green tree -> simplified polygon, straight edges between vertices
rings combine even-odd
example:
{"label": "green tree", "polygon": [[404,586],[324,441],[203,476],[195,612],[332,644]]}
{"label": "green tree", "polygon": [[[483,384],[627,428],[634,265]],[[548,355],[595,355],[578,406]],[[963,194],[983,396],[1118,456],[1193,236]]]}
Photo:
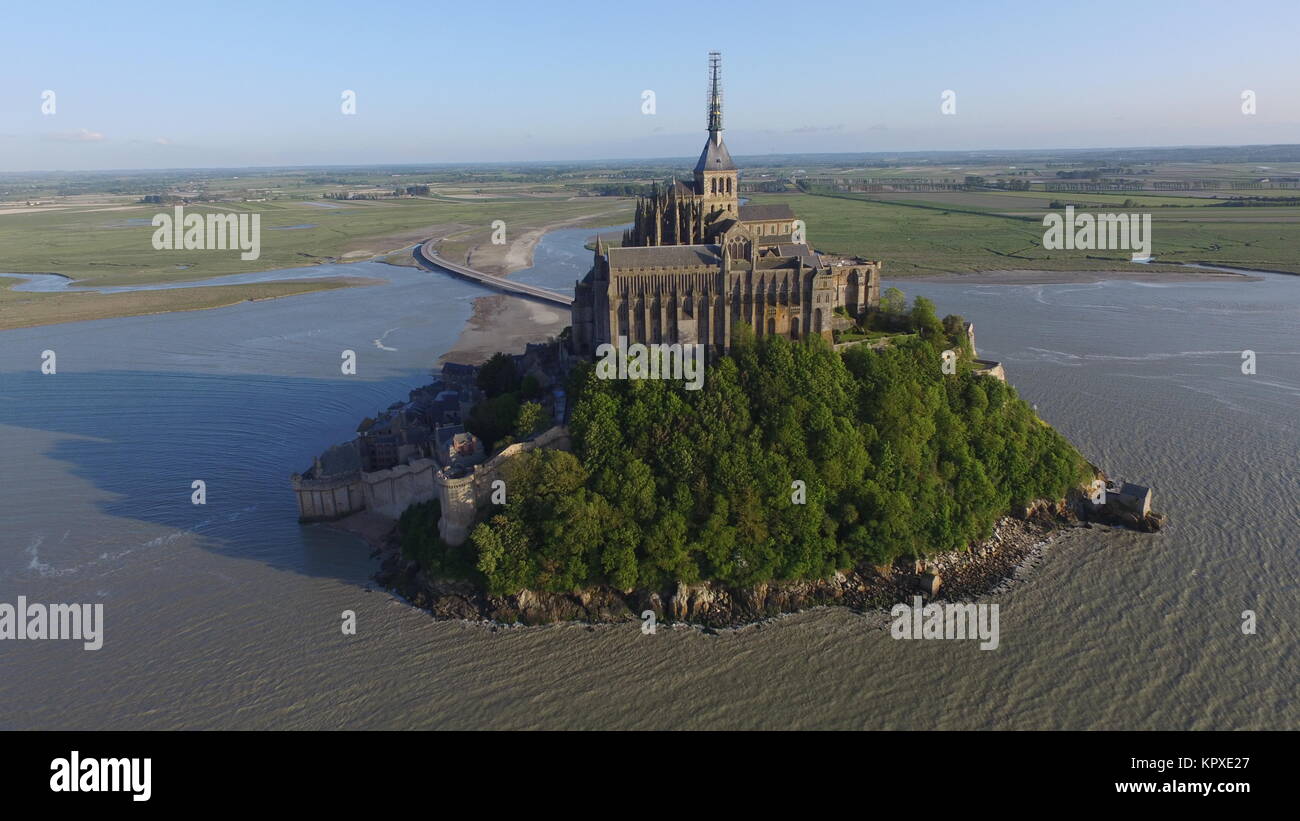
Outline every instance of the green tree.
{"label": "green tree", "polygon": [[540,383],[534,374],[529,373],[522,378],[519,391],[521,396],[526,399],[534,399],[540,397],[542,393],[542,389]]}
{"label": "green tree", "polygon": [[534,583],[536,572],[530,552],[526,532],[520,523],[503,515],[497,515],[474,527],[469,539],[478,556],[477,569],[485,576],[489,592],[498,595],[514,594]]}
{"label": "green tree", "polygon": [[[595,584],[663,590],[705,578],[745,586],[777,579],[814,578],[857,565],[961,547],[986,536],[1012,505],[1043,498],[1059,498],[1090,475],[1087,463],[1067,441],[1035,415],[1010,386],[961,367],[955,375],[941,374],[936,354],[965,336],[960,316],[938,319],[930,301],[919,297],[904,318],[919,334],[878,351],[859,346],[837,355],[820,338],[796,342],[772,335],[757,338],[740,325],[730,355],[709,364],[704,390],[690,391],[671,381],[603,381],[586,367],[571,375],[573,452],[539,449],[507,462],[508,505],[472,531],[473,560],[492,592],[532,589],[568,591]],[[508,391],[476,407],[471,422],[476,426],[509,420],[508,430],[524,434],[535,411]],[[412,538],[411,552],[432,563],[447,555],[435,542]],[[437,525],[411,515],[405,530]],[[794,481],[802,481],[803,498],[792,498]]]}
{"label": "green tree", "polygon": [[910,317],[913,329],[925,340],[944,340],[944,327],[937,316],[934,303],[925,297],[918,296],[914,298]]}
{"label": "green tree", "polygon": [[515,430],[520,408],[516,394],[507,393],[480,402],[474,406],[465,426],[483,441],[486,447],[493,449],[507,436]]}
{"label": "green tree", "polygon": [[903,314],[907,309],[905,293],[895,286],[889,286],[881,295],[879,306],[881,311],[893,314]]}
{"label": "green tree", "polygon": [[533,402],[525,402],[519,406],[514,428],[515,435],[521,439],[525,439],[537,432],[545,421],[545,411],[539,403]]}
{"label": "green tree", "polygon": [[478,386],[490,398],[496,397],[502,394],[519,390],[520,380],[512,357],[504,353],[498,352],[480,367],[476,381]]}

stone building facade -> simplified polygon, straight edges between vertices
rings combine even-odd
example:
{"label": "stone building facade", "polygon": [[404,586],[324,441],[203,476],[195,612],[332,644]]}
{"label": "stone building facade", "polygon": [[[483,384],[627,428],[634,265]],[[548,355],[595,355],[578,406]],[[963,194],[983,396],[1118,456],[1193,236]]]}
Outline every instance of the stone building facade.
{"label": "stone building facade", "polygon": [[859,258],[833,257],[815,252],[806,238],[806,227],[786,204],[740,205],[738,171],[723,140],[718,55],[710,54],[709,136],[689,182],[675,180],[638,200],[633,226],[624,233],[621,247],[606,248],[598,238],[592,270],[577,284],[571,316],[574,353],[591,356],[599,345],[625,336],[630,343],[703,343],[712,353],[728,350],[734,325],[745,322],[759,335],[779,334],[795,340],[816,334],[830,341],[833,328],[850,325],[879,302],[880,263]]}

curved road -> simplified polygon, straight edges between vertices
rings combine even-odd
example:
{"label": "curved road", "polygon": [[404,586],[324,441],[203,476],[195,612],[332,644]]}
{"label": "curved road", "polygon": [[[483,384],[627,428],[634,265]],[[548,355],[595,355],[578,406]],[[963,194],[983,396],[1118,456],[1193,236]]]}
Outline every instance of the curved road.
{"label": "curved road", "polygon": [[531,298],[568,308],[573,304],[573,297],[543,288],[509,280],[503,277],[484,273],[446,260],[437,255],[431,240],[415,247],[413,255],[417,262],[427,269],[447,272],[460,277],[504,292]]}

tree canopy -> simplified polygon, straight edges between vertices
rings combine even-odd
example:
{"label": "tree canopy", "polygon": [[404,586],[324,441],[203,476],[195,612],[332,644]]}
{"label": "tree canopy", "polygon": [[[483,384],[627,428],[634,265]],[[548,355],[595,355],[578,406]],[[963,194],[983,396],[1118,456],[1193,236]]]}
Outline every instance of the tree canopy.
{"label": "tree canopy", "polygon": [[[604,583],[620,589],[666,589],[674,583],[709,579],[735,585],[824,576],[855,566],[964,547],[990,535],[993,524],[1013,507],[1041,498],[1060,498],[1088,477],[1087,463],[1074,447],[1036,416],[1010,385],[973,372],[960,318],[937,319],[932,303],[917,298],[910,317],[916,335],[877,352],[861,346],[837,354],[819,338],[795,342],[738,328],[730,354],[709,365],[703,389],[692,392],[669,380],[600,380],[589,367],[577,375],[571,426],[574,451],[535,450],[512,460],[505,468],[509,503],[473,529],[470,541],[491,592],[510,593],[526,588],[563,592]],[[942,373],[942,351],[962,352],[956,374]]]}

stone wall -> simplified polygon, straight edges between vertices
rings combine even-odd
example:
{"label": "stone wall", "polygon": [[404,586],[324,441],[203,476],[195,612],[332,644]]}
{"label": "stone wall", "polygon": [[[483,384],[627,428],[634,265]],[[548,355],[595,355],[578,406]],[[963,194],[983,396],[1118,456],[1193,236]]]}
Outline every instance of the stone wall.
{"label": "stone wall", "polygon": [[300,522],[330,521],[364,509],[366,505],[360,472],[320,479],[306,479],[295,473],[291,480],[298,502]]}
{"label": "stone wall", "polygon": [[478,516],[478,511],[491,503],[493,481],[500,479],[503,466],[513,457],[537,448],[570,449],[571,441],[568,429],[563,426],[555,426],[527,441],[512,444],[484,463],[475,467],[472,473],[462,476],[452,476],[445,470],[437,472],[434,477],[441,509],[439,524],[439,536],[447,543],[453,545],[463,544]]}
{"label": "stone wall", "polygon": [[383,470],[361,474],[361,483],[364,496],[365,508],[373,512],[396,520],[410,505],[430,500],[437,494],[434,477],[439,467],[433,459],[419,459],[406,464]]}
{"label": "stone wall", "polygon": [[431,459],[420,459],[408,464],[373,472],[354,471],[350,473],[314,479],[295,474],[290,481],[297,498],[300,523],[331,521],[365,509],[396,520],[409,505],[435,498],[437,492],[434,480],[439,465]]}
{"label": "stone wall", "polygon": [[1005,383],[1007,381],[1003,365],[999,362],[989,360],[978,359],[974,360],[974,372],[979,375],[990,376]]}
{"label": "stone wall", "polygon": [[895,337],[884,337],[882,338],[867,338],[845,342],[837,343],[832,346],[835,351],[842,351],[852,347],[865,344],[872,350],[879,350],[894,343]]}

